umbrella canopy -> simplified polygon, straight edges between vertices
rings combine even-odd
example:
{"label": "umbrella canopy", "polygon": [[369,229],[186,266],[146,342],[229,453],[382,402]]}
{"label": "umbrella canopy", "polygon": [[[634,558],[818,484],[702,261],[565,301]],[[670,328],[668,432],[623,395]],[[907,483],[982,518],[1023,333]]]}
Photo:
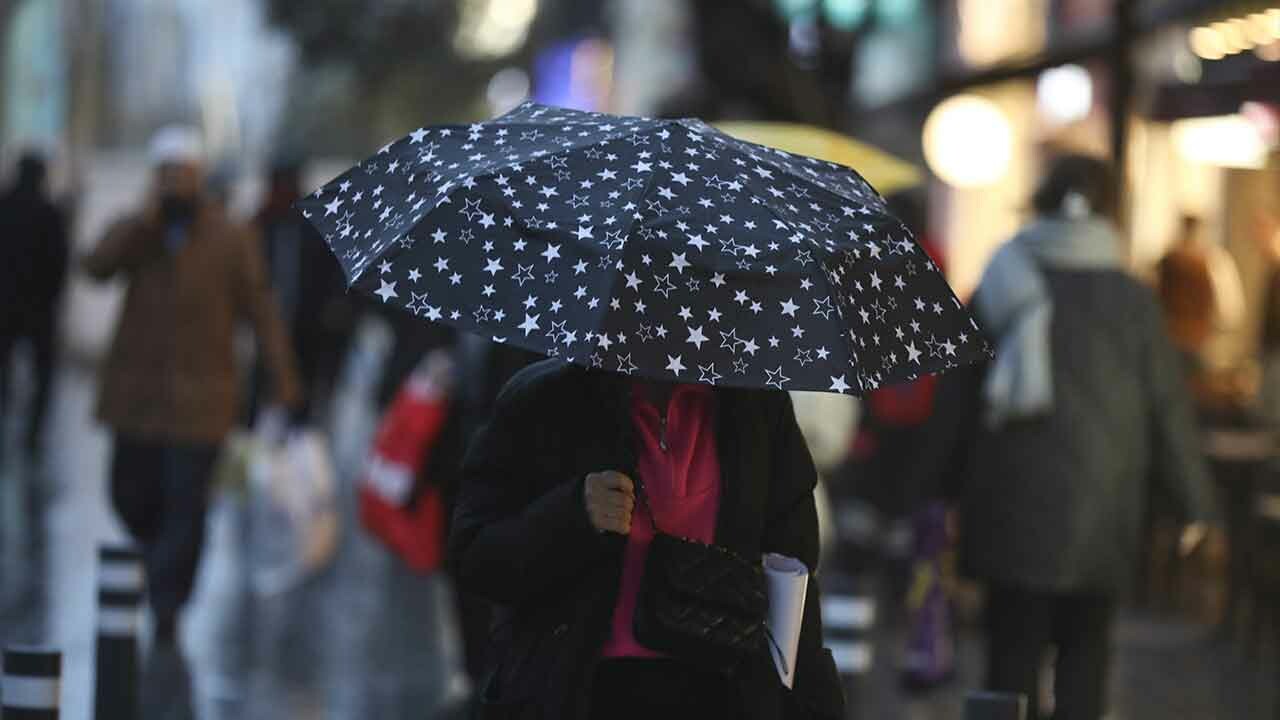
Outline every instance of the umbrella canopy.
{"label": "umbrella canopy", "polygon": [[728,121],[715,123],[716,128],[738,139],[854,168],[881,193],[887,196],[919,185],[924,178],[917,167],[888,153],[844,135],[825,129],[809,125],[775,122]]}
{"label": "umbrella canopy", "polygon": [[582,112],[527,103],[489,123],[419,129],[389,145],[298,204],[333,249],[353,286],[415,315],[590,367],[660,379],[731,386],[854,393],[957,365],[986,353],[987,344],[934,265],[866,182],[848,168],[739,141],[697,120],[657,120]]}

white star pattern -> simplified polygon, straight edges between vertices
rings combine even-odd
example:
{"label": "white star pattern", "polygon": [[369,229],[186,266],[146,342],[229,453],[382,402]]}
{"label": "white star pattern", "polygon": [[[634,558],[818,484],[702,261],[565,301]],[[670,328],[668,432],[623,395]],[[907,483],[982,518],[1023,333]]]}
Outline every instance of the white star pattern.
{"label": "white star pattern", "polygon": [[525,104],[495,121],[450,128],[418,128],[298,204],[329,244],[354,288],[426,320],[444,321],[493,339],[607,371],[711,384],[856,393],[972,361],[987,351],[986,341],[936,270],[866,182],[841,167],[744,143],[691,119],[678,124]]}
{"label": "white star pattern", "polygon": [[680,373],[687,369],[683,364],[680,356],[674,356],[668,355],[668,363],[665,368],[679,378]]}
{"label": "white star pattern", "polygon": [[708,338],[703,333],[703,326],[699,326],[691,329],[690,328],[688,342],[695,345],[700,351],[701,349],[702,343],[708,341]]}

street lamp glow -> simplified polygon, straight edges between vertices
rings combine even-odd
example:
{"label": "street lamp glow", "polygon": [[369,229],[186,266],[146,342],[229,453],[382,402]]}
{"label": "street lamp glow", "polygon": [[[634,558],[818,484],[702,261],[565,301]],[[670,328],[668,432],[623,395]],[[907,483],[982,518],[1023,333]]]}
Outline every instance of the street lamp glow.
{"label": "street lamp glow", "polygon": [[1010,123],[1000,108],[993,102],[977,95],[958,95],[947,99],[934,108],[924,126],[923,142],[925,157],[931,169],[945,182],[956,187],[976,187],[993,184],[1001,179],[1009,169],[1013,153],[1013,132]]}
{"label": "street lamp glow", "polygon": [[454,41],[455,48],[465,57],[476,59],[488,59],[504,57],[519,49],[525,42],[531,25],[538,12],[538,0],[464,0],[461,6],[461,15]]}
{"label": "street lamp glow", "polygon": [[1054,124],[1063,125],[1085,118],[1092,108],[1093,92],[1092,80],[1089,71],[1080,65],[1069,64],[1045,70],[1037,79],[1037,96],[1038,106],[1043,115]]}

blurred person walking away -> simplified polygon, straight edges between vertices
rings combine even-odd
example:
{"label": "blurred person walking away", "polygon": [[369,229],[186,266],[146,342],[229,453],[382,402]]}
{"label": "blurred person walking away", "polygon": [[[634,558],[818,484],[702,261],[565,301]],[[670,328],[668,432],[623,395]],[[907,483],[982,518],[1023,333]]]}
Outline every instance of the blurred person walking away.
{"label": "blurred person walking away", "polygon": [[1263,256],[1269,264],[1265,287],[1265,297],[1262,309],[1262,328],[1260,342],[1260,364],[1262,372],[1259,402],[1261,415],[1272,428],[1280,428],[1280,219],[1273,219],[1265,216],[1258,218],[1255,239]]}
{"label": "blurred person walking away", "polygon": [[[1223,245],[1209,239],[1203,219],[1187,214],[1181,220],[1178,237],[1157,266],[1157,287],[1167,327],[1182,360],[1182,379],[1190,389],[1218,499],[1228,543],[1227,590],[1220,631],[1224,639],[1230,638],[1241,610],[1247,609],[1248,555],[1253,478],[1262,470],[1267,454],[1247,449],[1251,436],[1264,429],[1254,404],[1255,392],[1253,378],[1232,351],[1231,343],[1242,327],[1245,310],[1242,285],[1234,259]],[[1187,565],[1175,540],[1179,528],[1177,510],[1162,493],[1154,498],[1146,519],[1144,556],[1137,597],[1144,605],[1170,610],[1181,603]]]}
{"label": "blurred person walking away", "polygon": [[1239,329],[1245,314],[1245,303],[1239,274],[1233,259],[1223,247],[1205,240],[1203,223],[1198,217],[1183,216],[1178,239],[1157,266],[1157,287],[1168,331],[1182,360],[1185,378],[1190,385],[1199,412],[1208,418],[1237,414],[1244,401],[1238,374],[1224,371],[1221,348],[1225,338]]}
{"label": "blurred person walking away", "polygon": [[[18,160],[14,184],[0,197],[0,428],[4,427],[4,413],[10,406],[11,365],[15,349],[25,343],[30,349],[35,371],[35,385],[24,436],[24,450],[33,461],[41,450],[44,421],[52,392],[59,306],[66,279],[69,248],[67,219],[46,193],[46,159],[34,152],[27,152]],[[5,438],[0,430],[0,461],[4,456]]]}
{"label": "blurred person walking away", "polygon": [[[292,205],[301,197],[301,162],[281,161],[272,167],[266,192],[253,223],[260,232],[270,285],[274,289],[298,364],[302,397],[293,420],[316,425],[324,419],[353,330],[355,310],[339,265],[319,234]],[[251,420],[263,402],[259,395],[267,380],[264,364],[260,361],[255,368],[250,413]]]}
{"label": "blurred person walking away", "polygon": [[[935,410],[938,376],[926,375],[909,383],[876,389],[867,395],[865,418],[854,447],[858,461],[852,475],[870,491],[889,528],[889,538],[907,537],[910,546],[898,547],[886,541],[891,560],[901,559],[889,567],[894,573],[892,608],[904,610],[907,629],[901,664],[903,686],[910,691],[928,691],[949,681],[955,673],[955,636],[952,618],[951,570],[948,561],[954,548],[948,509],[941,484],[942,470],[923,463],[920,449],[929,447],[928,423]],[[936,265],[945,269],[941,248],[929,234],[924,193],[917,191],[902,191],[886,198],[890,209],[907,225]]]}
{"label": "blurred person walking away", "polygon": [[299,394],[293,360],[278,309],[267,285],[257,238],[249,229],[235,225],[203,193],[203,144],[198,129],[173,125],[158,131],[149,148],[154,168],[154,192],[141,210],[116,222],[82,263],[90,276],[100,281],[119,277],[129,283],[121,317],[102,372],[98,416],[115,433],[109,490],[114,508],[144,553],[149,600],[159,646],[173,647],[180,610],[190,597],[203,544],[210,474],[220,446],[236,419],[238,404],[233,339],[239,321],[250,320],[273,374],[273,396],[281,405],[296,406]]}
{"label": "blurred person walking away", "polygon": [[994,360],[986,367],[944,379],[939,404],[959,409],[959,417],[947,413],[954,435],[955,466],[963,470],[961,544],[966,570],[987,583],[988,688],[1025,694],[1038,718],[1040,674],[1048,647],[1056,647],[1054,717],[1063,720],[1096,720],[1104,715],[1112,628],[1117,600],[1133,578],[1150,477],[1162,482],[1186,521],[1205,520],[1211,509],[1207,472],[1177,354],[1166,333],[1158,303],[1151,293],[1123,271],[1119,238],[1110,218],[1116,206],[1112,170],[1103,162],[1079,155],[1055,159],[1033,201],[1036,218],[994,255],[974,299],[978,316],[998,345]]}

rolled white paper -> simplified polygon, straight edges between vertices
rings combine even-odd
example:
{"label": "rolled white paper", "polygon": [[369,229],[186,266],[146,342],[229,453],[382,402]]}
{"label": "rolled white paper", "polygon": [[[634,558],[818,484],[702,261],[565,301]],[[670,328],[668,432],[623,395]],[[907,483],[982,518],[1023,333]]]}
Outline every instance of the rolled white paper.
{"label": "rolled white paper", "polygon": [[764,554],[763,562],[769,602],[767,625],[774,642],[770,644],[770,650],[783,685],[790,689],[793,685],[799,640],[802,626],[809,571],[805,564],[794,558],[774,553]]}

